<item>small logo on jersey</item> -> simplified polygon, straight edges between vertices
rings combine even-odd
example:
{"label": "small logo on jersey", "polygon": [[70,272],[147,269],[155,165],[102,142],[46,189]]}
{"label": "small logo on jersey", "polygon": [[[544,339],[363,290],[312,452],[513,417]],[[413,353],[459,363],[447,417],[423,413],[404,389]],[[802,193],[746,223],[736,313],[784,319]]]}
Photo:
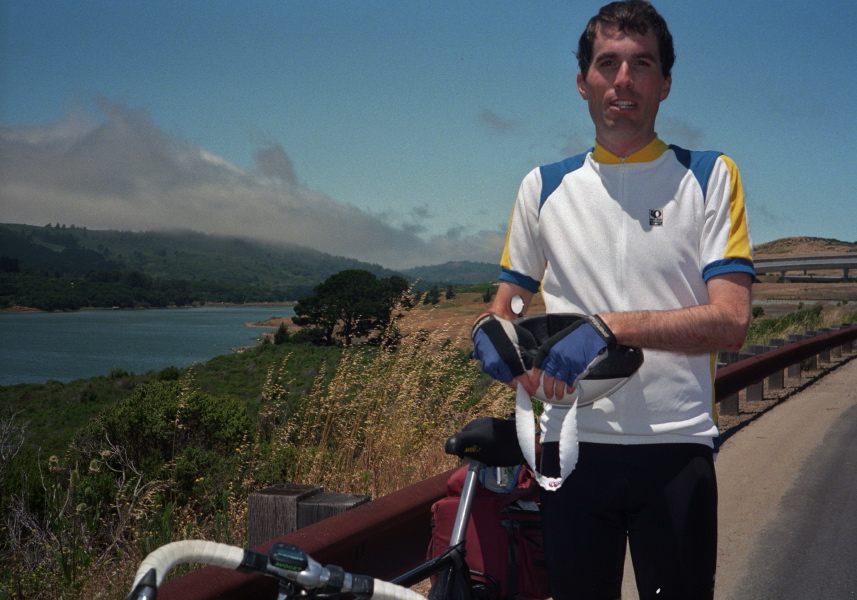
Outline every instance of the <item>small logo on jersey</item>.
{"label": "small logo on jersey", "polygon": [[657,209],[649,209],[649,222],[650,226],[663,226],[663,215],[661,210]]}

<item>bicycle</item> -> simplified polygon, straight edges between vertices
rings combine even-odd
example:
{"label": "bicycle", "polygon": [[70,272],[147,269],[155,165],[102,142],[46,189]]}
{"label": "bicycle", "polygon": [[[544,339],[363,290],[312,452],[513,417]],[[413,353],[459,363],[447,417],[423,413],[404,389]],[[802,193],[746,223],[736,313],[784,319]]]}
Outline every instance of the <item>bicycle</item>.
{"label": "bicycle", "polygon": [[293,600],[297,598],[327,598],[341,593],[378,600],[426,600],[424,596],[410,589],[415,584],[435,576],[427,600],[483,600],[499,595],[489,574],[475,573],[485,582],[474,580],[465,556],[465,535],[478,485],[482,478],[491,479],[493,468],[515,467],[522,464],[524,459],[517,441],[515,421],[483,417],[472,421],[446,441],[445,452],[469,462],[448,548],[443,554],[388,582],[368,576],[351,574],[336,566],[323,566],[293,544],[275,543],[267,554],[215,542],[196,540],[177,541],[158,548],[146,557],[137,571],[131,592],[125,600],[154,600],[165,575],[178,564],[200,563],[270,576],[278,580],[278,600]]}

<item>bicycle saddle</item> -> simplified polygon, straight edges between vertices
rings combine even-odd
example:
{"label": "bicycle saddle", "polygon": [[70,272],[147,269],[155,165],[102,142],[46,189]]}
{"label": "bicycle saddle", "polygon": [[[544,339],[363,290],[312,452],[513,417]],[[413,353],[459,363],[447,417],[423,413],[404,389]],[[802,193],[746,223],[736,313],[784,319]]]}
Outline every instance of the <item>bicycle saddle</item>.
{"label": "bicycle saddle", "polygon": [[523,463],[524,458],[518,442],[515,421],[490,417],[480,417],[467,424],[460,432],[453,435],[447,439],[445,446],[445,453],[467,459],[476,460],[490,466],[513,466]]}

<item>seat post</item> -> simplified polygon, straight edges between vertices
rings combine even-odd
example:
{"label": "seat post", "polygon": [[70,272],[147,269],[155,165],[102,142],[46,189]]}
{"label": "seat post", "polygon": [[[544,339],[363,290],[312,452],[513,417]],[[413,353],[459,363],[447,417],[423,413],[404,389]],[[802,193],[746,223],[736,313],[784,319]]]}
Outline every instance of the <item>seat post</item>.
{"label": "seat post", "polygon": [[479,461],[471,460],[468,469],[464,482],[458,509],[450,540],[450,546],[454,546],[462,542],[465,538],[467,525],[469,520],[480,472],[484,469],[485,464]]}

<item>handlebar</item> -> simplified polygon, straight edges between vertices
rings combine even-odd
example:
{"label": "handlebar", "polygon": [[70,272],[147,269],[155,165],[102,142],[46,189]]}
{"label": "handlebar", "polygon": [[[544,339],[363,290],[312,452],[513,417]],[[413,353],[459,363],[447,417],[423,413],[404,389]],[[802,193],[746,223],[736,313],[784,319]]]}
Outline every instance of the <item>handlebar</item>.
{"label": "handlebar", "polygon": [[376,600],[426,600],[423,596],[407,588],[368,576],[348,574],[340,567],[329,565],[325,567],[310,557],[300,548],[291,544],[277,543],[272,546],[268,555],[220,543],[200,540],[185,540],[168,544],[157,549],[146,557],[137,571],[131,592],[125,600],[156,600],[157,590],[167,572],[177,565],[187,563],[202,563],[247,572],[260,573],[277,578],[280,582],[280,598],[285,598],[306,591],[309,595],[320,594],[345,593]]}

